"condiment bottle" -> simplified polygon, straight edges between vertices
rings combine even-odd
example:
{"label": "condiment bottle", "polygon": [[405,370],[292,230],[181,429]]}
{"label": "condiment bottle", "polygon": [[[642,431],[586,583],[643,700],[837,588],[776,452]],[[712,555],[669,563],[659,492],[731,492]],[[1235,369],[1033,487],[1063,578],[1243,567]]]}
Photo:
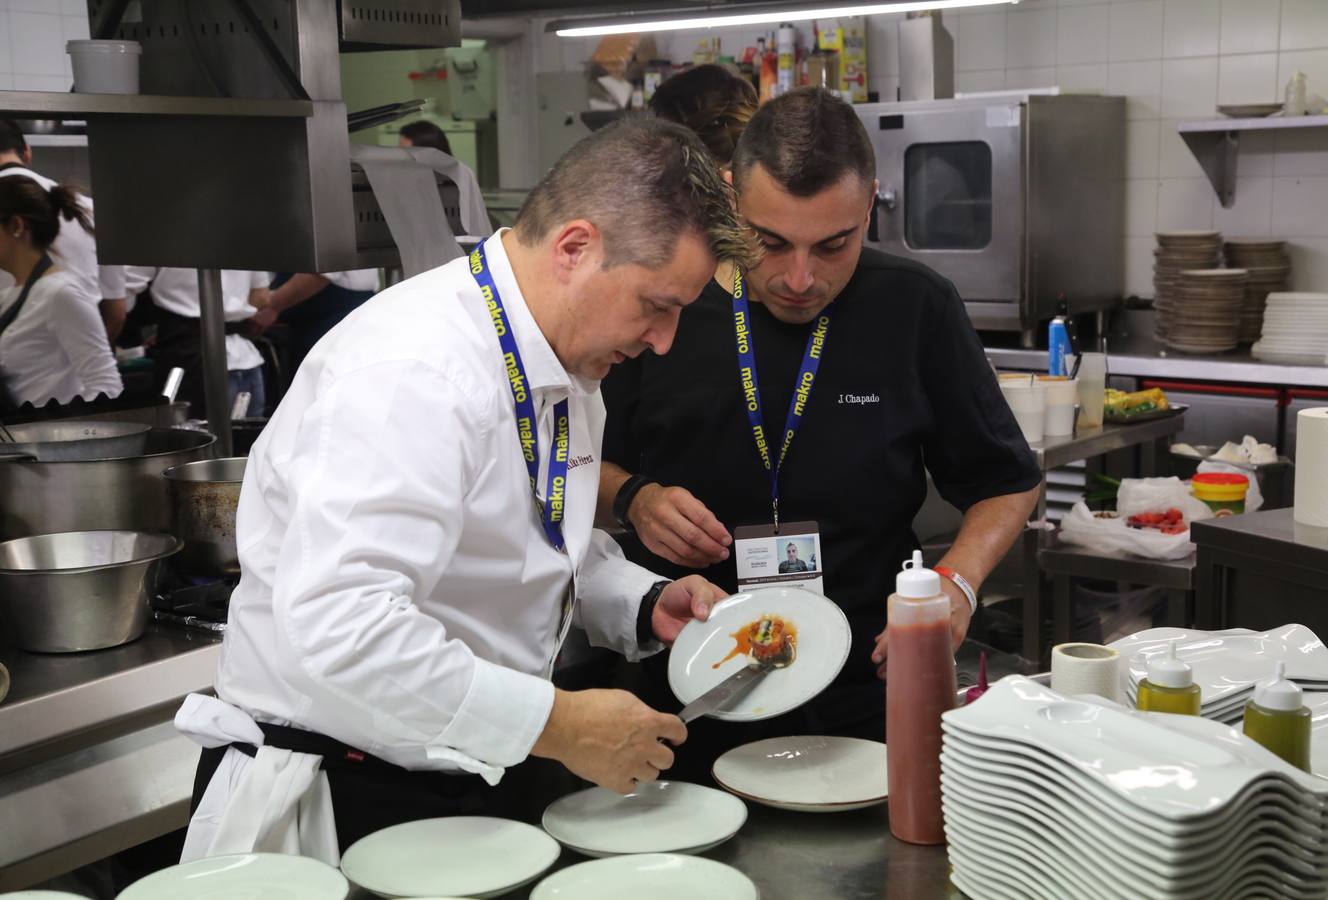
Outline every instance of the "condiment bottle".
{"label": "condiment bottle", "polygon": [[945,842],[940,790],[941,715],[954,707],[958,693],[951,635],[950,598],[942,591],[939,574],[923,566],[921,551],[916,551],[897,577],[897,590],[888,598],[888,642],[886,692],[887,750],[890,827],[895,837],[914,844],[940,844]]}
{"label": "condiment bottle", "polygon": [[987,673],[987,659],[985,651],[981,651],[979,661],[979,672],[977,684],[967,689],[965,696],[965,703],[966,705],[974,702],[986,693],[989,688]]}
{"label": "condiment bottle", "polygon": [[1170,641],[1166,656],[1159,656],[1149,660],[1146,678],[1139,683],[1137,691],[1137,709],[1145,711],[1197,715],[1201,713],[1201,692],[1199,686],[1193,683],[1192,667],[1176,657],[1176,641]]}
{"label": "condiment bottle", "polygon": [[1245,706],[1243,728],[1245,734],[1292,765],[1304,771],[1310,771],[1310,757],[1312,714],[1304,705],[1301,686],[1285,678],[1285,663],[1277,661],[1273,680],[1257,684],[1253,697]]}

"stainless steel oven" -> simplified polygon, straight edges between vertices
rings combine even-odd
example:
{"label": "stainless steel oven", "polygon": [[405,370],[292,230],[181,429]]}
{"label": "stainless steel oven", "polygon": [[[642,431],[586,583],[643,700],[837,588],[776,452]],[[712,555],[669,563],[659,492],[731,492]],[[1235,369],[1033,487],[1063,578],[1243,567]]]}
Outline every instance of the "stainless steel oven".
{"label": "stainless steel oven", "polygon": [[943,100],[856,105],[875,147],[880,187],[866,244],[928,265],[955,284],[977,328],[1029,332],[1054,314],[1058,297],[1064,295],[1073,314],[1119,305],[1123,288],[1124,97],[1018,93]]}

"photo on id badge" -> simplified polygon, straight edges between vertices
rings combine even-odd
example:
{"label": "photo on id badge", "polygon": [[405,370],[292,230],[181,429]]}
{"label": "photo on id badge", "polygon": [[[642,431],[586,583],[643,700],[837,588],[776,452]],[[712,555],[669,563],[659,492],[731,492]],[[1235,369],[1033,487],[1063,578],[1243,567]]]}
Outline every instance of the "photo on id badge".
{"label": "photo on id badge", "polygon": [[777,533],[773,524],[739,527],[734,530],[734,541],[739,590],[780,585],[801,587],[823,594],[823,560],[818,529],[815,522],[781,523]]}

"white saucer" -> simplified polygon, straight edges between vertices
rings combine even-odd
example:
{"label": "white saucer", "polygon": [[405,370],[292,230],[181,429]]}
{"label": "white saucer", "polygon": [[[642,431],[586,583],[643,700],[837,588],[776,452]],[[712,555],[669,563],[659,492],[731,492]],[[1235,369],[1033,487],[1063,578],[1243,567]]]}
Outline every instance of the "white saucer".
{"label": "white saucer", "polygon": [[807,812],[836,812],[853,810],[884,803],[887,798],[887,751],[884,743],[855,738],[827,736],[795,736],[762,740],[733,749],[719,757],[712,768],[712,775],[722,787],[749,800],[776,808]]}
{"label": "white saucer", "polygon": [[599,786],[563,797],[549,806],[541,819],[544,829],[558,841],[582,854],[597,857],[636,853],[699,853],[732,838],[747,820],[747,810],[743,801],[721,791],[685,782],[658,781],[641,785],[631,794],[623,796]]}
{"label": "white saucer", "polygon": [[409,822],[383,829],[356,842],[343,855],[341,869],[347,878],[368,891],[388,897],[413,897],[449,895],[479,898],[496,897],[532,881],[553,865],[561,852],[558,843],[539,829],[523,823],[499,818],[455,816]]}
{"label": "white saucer", "polygon": [[671,651],[668,670],[669,684],[676,697],[685,705],[750,662],[746,656],[740,655],[724,660],[736,646],[732,635],[767,615],[779,616],[797,631],[795,660],[789,666],[769,672],[759,683],[728,709],[710,714],[726,721],[754,721],[774,717],[797,707],[816,696],[833,681],[847,660],[851,641],[849,624],[842,610],[826,597],[801,588],[775,587],[736,594],[715,605],[707,622],[691,621],[683,628]]}
{"label": "white saucer", "polygon": [[351,887],[335,868],[316,860],[292,855],[263,853],[218,856],[177,865],[155,872],[135,882],[119,895],[120,900],[180,900],[184,898],[221,898],[261,897],[265,900],[345,900]]}
{"label": "white saucer", "polygon": [[758,900],[759,892],[751,880],[734,868],[702,857],[668,854],[619,856],[582,863],[554,873],[539,884],[530,895],[530,900]]}

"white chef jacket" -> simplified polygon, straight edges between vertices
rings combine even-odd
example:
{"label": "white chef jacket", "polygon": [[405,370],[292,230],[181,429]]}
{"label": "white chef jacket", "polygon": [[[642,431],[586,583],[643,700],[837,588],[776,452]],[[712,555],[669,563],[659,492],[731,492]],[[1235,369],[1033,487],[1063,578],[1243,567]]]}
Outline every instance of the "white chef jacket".
{"label": "white chef jacket", "polygon": [[[125,289],[129,295],[136,296],[150,284],[154,302],[162,309],[180,316],[199,318],[201,310],[197,269],[130,266],[125,269]],[[223,270],[221,274],[224,318],[227,322],[243,321],[254,316],[257,311],[249,302],[250,290],[269,287],[271,279],[269,273],[258,271]],[[262,356],[250,340],[239,334],[227,334],[225,340],[228,370],[243,370],[263,365]]]}
{"label": "white chef jacket", "polygon": [[[36,281],[24,306],[18,316],[0,336],[0,375],[15,403],[31,402],[40,406],[53,398],[63,405],[76,397],[92,400],[100,393],[116,398],[123,389],[122,381],[108,342],[104,326],[95,307],[87,303],[74,286],[74,276],[62,270],[51,270]],[[22,285],[14,285],[0,292],[0,313],[16,302],[22,290]]]}
{"label": "white chef jacket", "polygon": [[[124,294],[103,292],[103,285],[112,292],[119,281],[115,271],[121,267],[107,267],[108,271],[103,273],[98,264],[95,237],[78,223],[61,217],[57,236],[48,251],[54,263],[68,274],[71,286],[77,295],[95,307],[103,297],[119,298]],[[0,177],[27,176],[48,191],[58,183],[54,180],[21,166],[0,169]],[[90,198],[79,193],[78,201],[92,223],[93,217],[93,204]],[[0,289],[14,285],[13,278],[6,272],[0,271]]]}
{"label": "white chef jacket", "polygon": [[242,577],[232,596],[216,686],[217,696],[263,722],[290,725],[327,735],[408,769],[465,770],[496,780],[502,769],[524,760],[546,723],[554,696],[549,677],[562,634],[563,602],[574,579],[577,598],[574,615],[593,643],[639,659],[635,630],[639,601],[659,576],[627,561],[607,535],[593,529],[604,411],[597,384],[567,373],[532,319],[510,268],[499,233],[485,247],[520,349],[539,422],[541,487],[547,471],[554,403],[568,398],[571,426],[564,554],[550,546],[539,521],[516,431],[514,407],[495,330],[465,257],[397,284],[354,311],[313,349],[249,457],[237,514],[237,541]]}
{"label": "white chef jacket", "polygon": [[332,284],[346,290],[363,292],[378,290],[378,269],[361,269],[341,272],[322,273],[321,277],[325,278]]}

